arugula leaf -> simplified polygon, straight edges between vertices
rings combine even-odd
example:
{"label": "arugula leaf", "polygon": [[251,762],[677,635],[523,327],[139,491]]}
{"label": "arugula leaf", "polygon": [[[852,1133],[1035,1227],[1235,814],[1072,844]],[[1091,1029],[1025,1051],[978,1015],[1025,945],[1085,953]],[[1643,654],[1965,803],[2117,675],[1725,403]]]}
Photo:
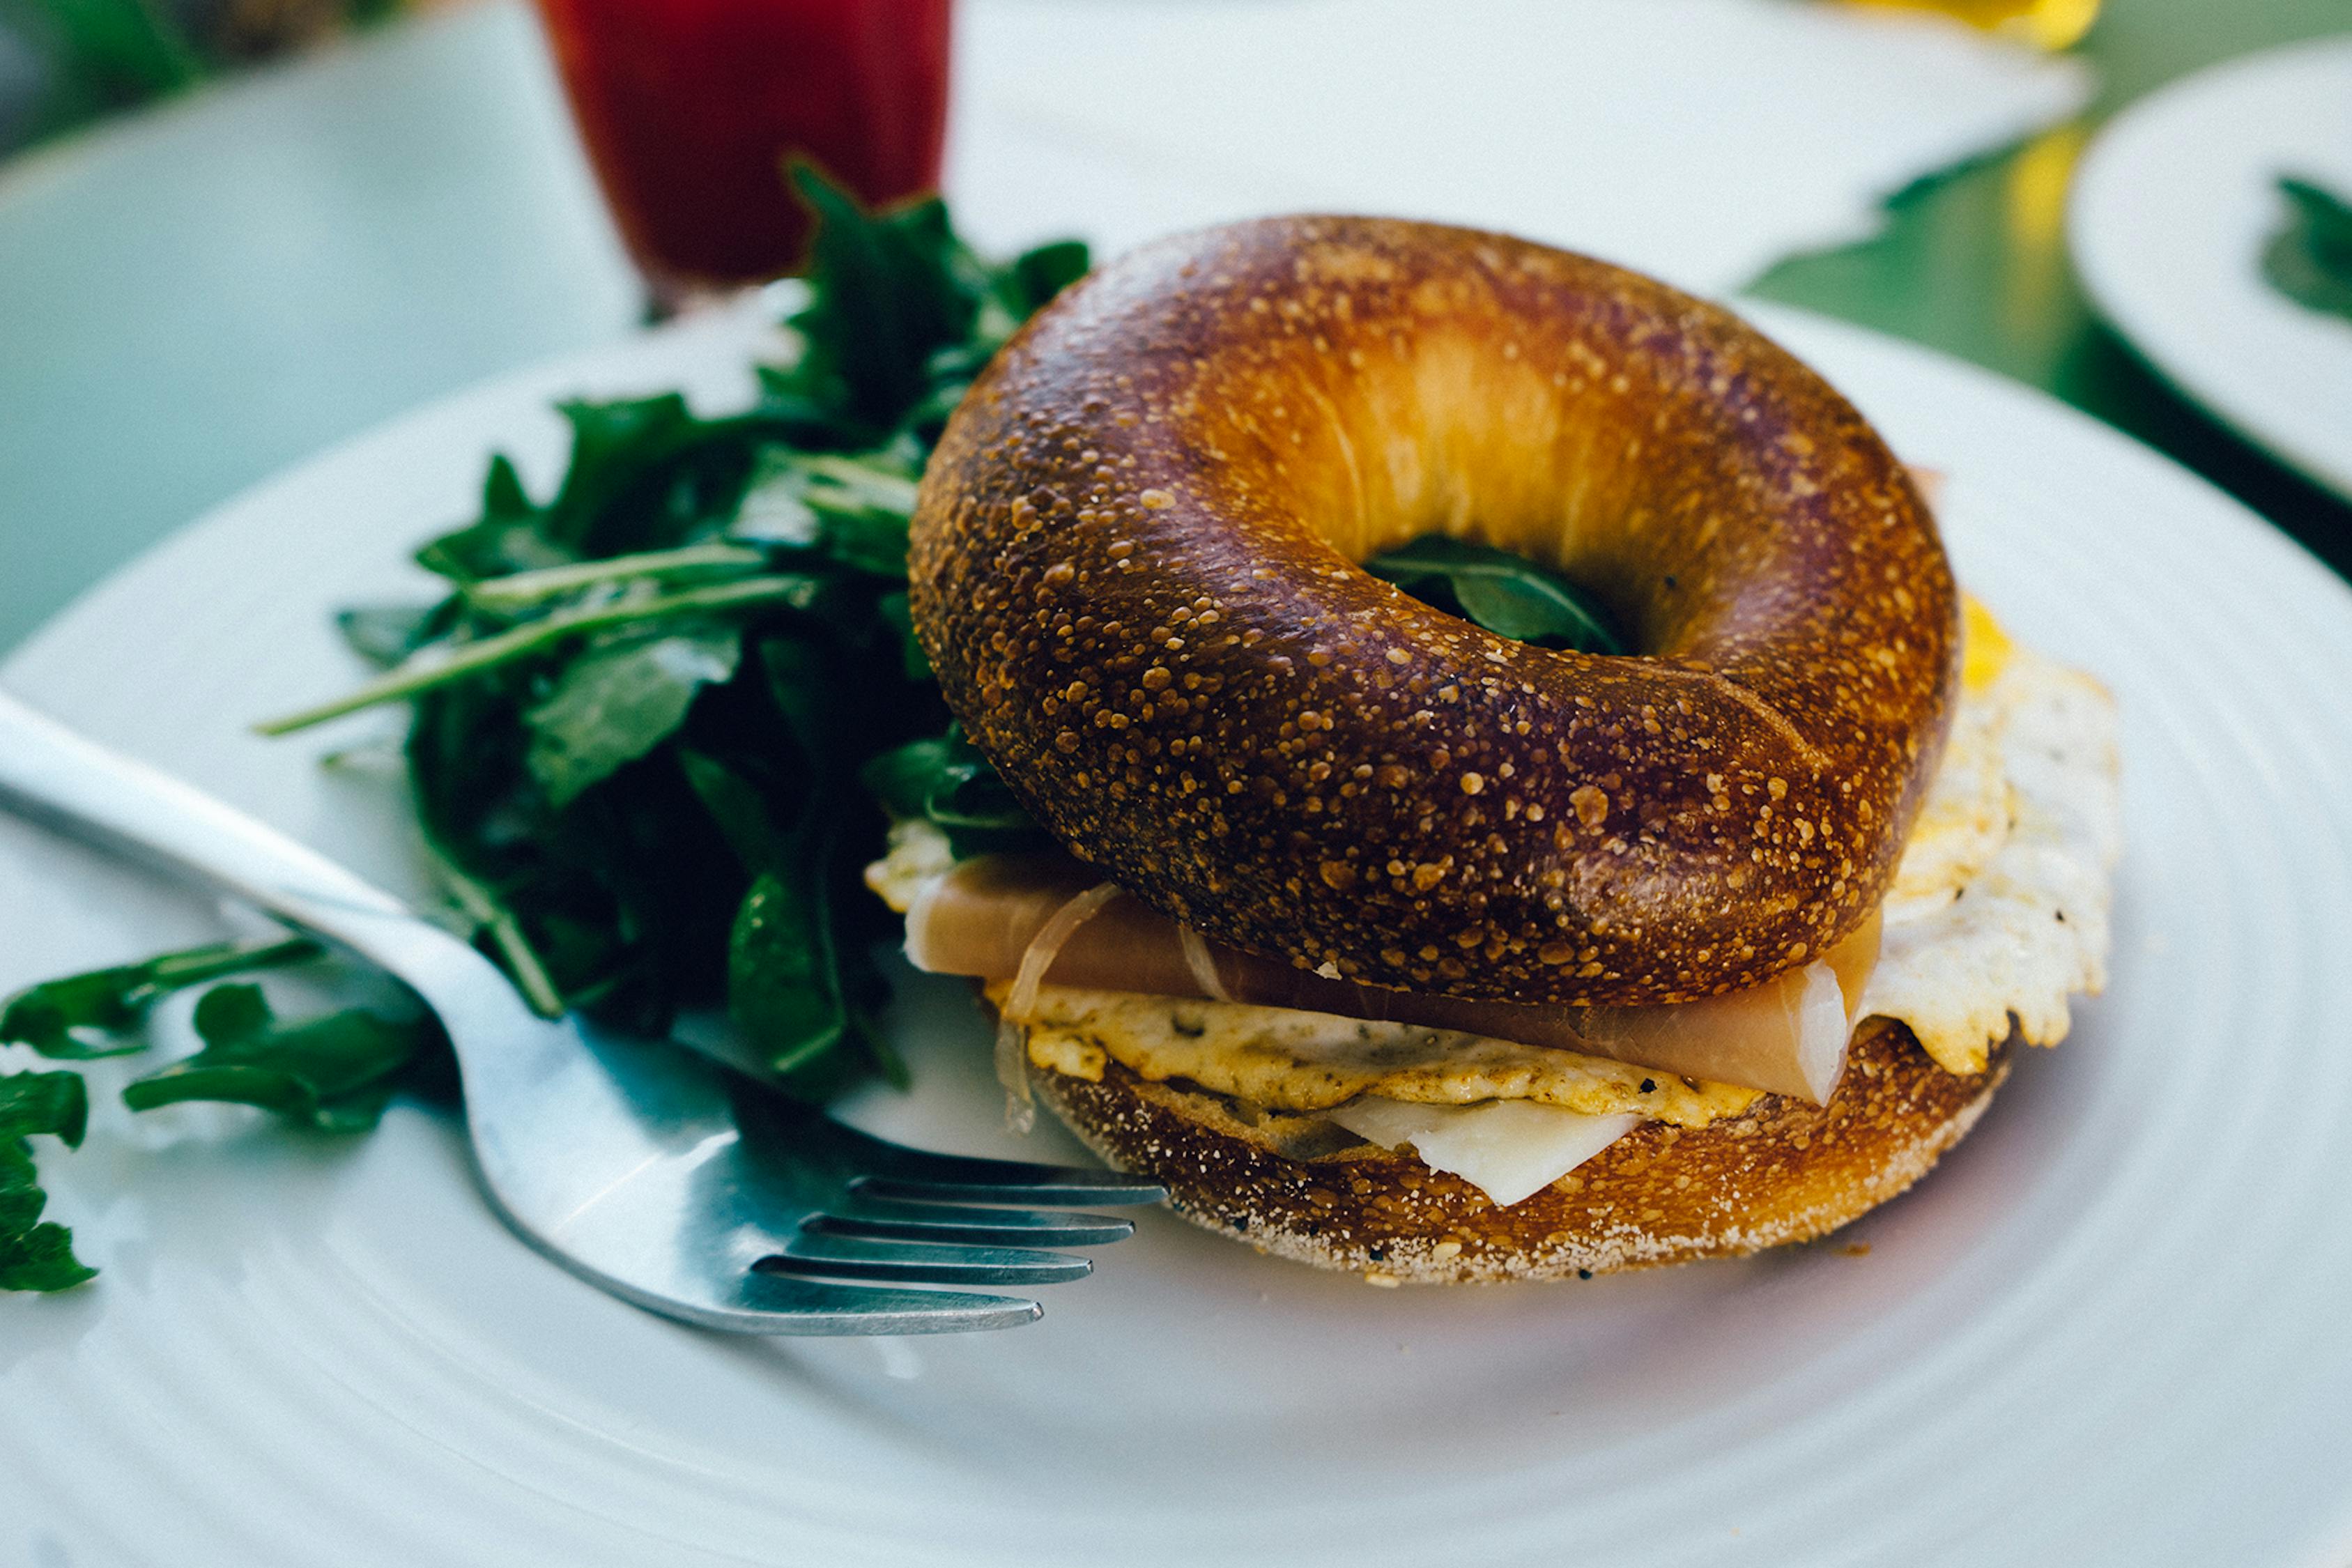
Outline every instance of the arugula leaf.
{"label": "arugula leaf", "polygon": [[908,531],[915,502],[920,458],[899,444],[856,456],[808,454],[773,447],[762,454],[729,530],[731,537],[819,552],[838,564],[898,584],[906,579]]}
{"label": "arugula leaf", "polygon": [[877,603],[877,611],[881,619],[897,634],[900,650],[902,672],[907,681],[929,685],[936,679],[935,671],[913,627],[910,596],[905,590],[884,595]]}
{"label": "arugula leaf", "polygon": [[146,1047],[143,1039],[122,1037],[142,1022],[153,1003],[167,992],[229,976],[318,958],[322,950],[307,937],[288,937],[222,942],[164,954],[142,963],[107,968],[38,984],[16,994],[0,1009],[0,1043],[22,1043],[52,1059],[84,1059],[137,1052]]}
{"label": "arugula leaf", "polygon": [[680,580],[733,580],[761,573],[768,559],[758,551],[719,542],[528,571],[467,583],[460,594],[444,601],[444,607],[470,606],[498,616],[525,615],[568,595],[627,583],[666,584]]}
{"label": "arugula leaf", "polygon": [[765,641],[761,647],[761,663],[770,698],[799,750],[803,768],[816,799],[829,795],[838,782],[846,760],[834,742],[848,725],[849,716],[844,712],[836,663],[826,645],[814,639],[776,637]]}
{"label": "arugula leaf", "polygon": [[54,1135],[69,1147],[78,1147],[86,1132],[88,1111],[87,1091],[80,1074],[68,1069],[0,1074],[0,1141],[20,1140],[35,1134]]}
{"label": "arugula leaf", "polygon": [[[73,1253],[71,1229],[53,1222],[37,1223],[17,1236],[0,1238],[0,1290],[54,1292],[72,1288],[95,1277],[98,1270],[82,1263]],[[0,1149],[0,1193],[19,1183],[28,1185],[32,1168],[28,1155]]]}
{"label": "arugula leaf", "polygon": [[1510,552],[1433,534],[1365,562],[1365,569],[1438,607],[1511,639],[1601,654],[1625,653],[1626,644],[1599,601],[1561,576]]}
{"label": "arugula leaf", "polygon": [[[444,868],[443,880],[476,930],[478,945],[507,967],[541,1011],[589,1006],[620,1027],[665,1027],[676,997],[702,977],[721,974],[726,929],[744,881],[722,842],[706,826],[666,744],[557,811],[527,765],[530,734],[520,712],[543,688],[543,670],[515,669],[438,689],[419,701],[406,748],[414,798],[425,841]],[[698,967],[687,958],[707,942],[709,950]]]}
{"label": "arugula leaf", "polygon": [[730,941],[729,1006],[731,1018],[772,1068],[787,1074],[839,1045],[850,1026],[831,932],[824,867],[808,856],[779,859],[776,869],[760,874],[741,903]]}
{"label": "arugula leaf", "polygon": [[564,1010],[563,997],[510,908],[487,885],[442,854],[428,834],[426,847],[427,860],[477,942],[502,963],[532,1009],[546,1018],[560,1017]]}
{"label": "arugula leaf", "polygon": [[1019,803],[983,754],[965,739],[959,726],[951,726],[947,735],[914,742],[872,759],[862,771],[861,782],[893,818],[925,820],[944,830],[958,858],[986,853],[1050,848],[1050,839]]}
{"label": "arugula leaf", "polygon": [[2312,181],[2285,175],[2278,180],[2278,188],[2288,203],[2288,222],[2267,242],[2262,259],[2264,275],[2274,288],[2310,310],[2352,318],[2352,205]]}
{"label": "arugula leaf", "polygon": [[420,1056],[446,1044],[437,1025],[426,1017],[394,1022],[357,1007],[286,1026],[278,1023],[257,984],[219,985],[199,1000],[193,1021],[205,1047],[194,1055],[126,1085],[122,1100],[135,1111],[194,1100],[241,1103],[269,1110],[298,1123],[331,1131],[365,1131],[376,1125],[404,1074]]}
{"label": "arugula leaf", "polygon": [[375,705],[416,695],[545,654],[593,632],[728,611],[757,610],[767,606],[810,607],[824,589],[822,582],[803,574],[775,574],[729,583],[570,607],[478,639],[458,639],[446,647],[418,655],[345,696],[299,712],[263,721],[254,727],[263,735],[283,735]]}
{"label": "arugula leaf", "polygon": [[744,774],[699,752],[682,752],[688,777],[752,879],[736,912],[729,938],[728,1005],[731,1020],[791,1089],[806,1089],[795,1077],[851,1038],[868,1039],[861,1008],[880,990],[879,978],[840,919],[835,901],[843,760],[828,744],[840,727],[825,648],[812,640],[774,638],[762,645],[761,662],[777,715],[800,753],[805,783],[797,799],[758,788]]}
{"label": "arugula leaf", "polygon": [[730,1018],[777,1072],[781,1087],[805,1099],[820,1102],[870,1067],[900,1089],[908,1082],[906,1068],[873,1021],[887,987],[860,946],[845,942],[838,907],[838,839],[822,820],[797,836],[790,850],[756,879],[740,908],[730,942],[729,1009]]}
{"label": "arugula leaf", "polygon": [[1085,241],[1070,239],[1044,244],[1016,257],[1003,271],[999,291],[1015,318],[1024,319],[1051,301],[1065,289],[1081,279],[1091,268],[1090,248]]}
{"label": "arugula leaf", "polygon": [[751,873],[778,861],[785,853],[785,837],[777,831],[763,793],[738,773],[706,753],[682,749],[678,760],[690,785],[734,855]]}
{"label": "arugula leaf", "polygon": [[592,557],[674,547],[707,534],[710,519],[723,515],[740,493],[761,438],[757,421],[737,416],[706,420],[690,413],[680,394],[613,403],[574,402],[561,408],[573,428],[572,461],[560,489],[538,522],[542,534],[576,554]]}
{"label": "arugula leaf", "polygon": [[79,1147],[87,1129],[88,1096],[80,1075],[68,1071],[0,1074],[0,1290],[56,1291],[92,1279],[96,1272],[75,1258],[68,1227],[38,1220],[47,1198],[39,1184],[27,1137],[37,1134],[55,1135],[68,1147]]}
{"label": "arugula leaf", "polygon": [[559,406],[573,431],[572,461],[556,494],[544,507],[534,504],[506,458],[495,459],[478,521],[425,544],[417,555],[419,563],[461,585],[597,559],[678,549],[715,533],[739,497],[757,454],[771,442],[801,438],[829,440],[833,424],[811,405],[798,413],[772,406],[709,419],[694,414],[679,394],[604,402],[574,401]]}
{"label": "arugula leaf", "polygon": [[447,629],[449,601],[424,605],[369,605],[350,607],[336,613],[335,626],[348,647],[378,668],[391,668]]}
{"label": "arugula leaf", "polygon": [[[0,1268],[5,1268],[10,1245],[33,1227],[46,1204],[46,1194],[38,1185],[28,1142],[21,1138],[0,1139]],[[5,1089],[5,1080],[0,1080],[0,1089]]]}
{"label": "arugula leaf", "polygon": [[790,320],[807,342],[806,354],[791,381],[779,384],[841,405],[848,416],[881,431],[890,428],[927,391],[929,356],[972,335],[989,304],[1004,310],[993,298],[986,268],[954,237],[944,205],[934,197],[884,213],[866,213],[849,195],[828,184],[804,162],[792,169],[792,181],[818,220],[811,251],[813,274],[819,284],[811,303]]}
{"label": "arugula leaf", "polygon": [[703,628],[663,635],[610,639],[568,662],[546,697],[523,712],[532,735],[527,763],[558,810],[623,765],[644,756],[676,732],[702,686],[732,679],[740,653],[740,636],[734,629]]}
{"label": "arugula leaf", "polygon": [[493,458],[486,478],[480,513],[476,522],[429,542],[417,552],[415,561],[426,569],[459,584],[564,563],[572,556],[541,531],[539,510],[530,498],[510,459],[501,453]]}

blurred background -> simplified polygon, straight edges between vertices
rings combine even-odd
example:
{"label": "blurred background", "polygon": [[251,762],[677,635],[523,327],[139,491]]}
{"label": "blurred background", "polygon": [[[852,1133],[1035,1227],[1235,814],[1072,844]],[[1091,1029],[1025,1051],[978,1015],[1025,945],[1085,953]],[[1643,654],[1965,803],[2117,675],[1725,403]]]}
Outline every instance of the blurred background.
{"label": "blurred background", "polygon": [[180,90],[223,72],[311,47],[399,10],[403,0],[8,0],[0,5],[0,150],[21,146]]}
{"label": "blurred background", "polygon": [[0,651],[150,542],[275,470],[432,397],[531,362],[596,345],[795,264],[803,220],[772,175],[781,151],[807,155],[873,201],[946,184],[961,226],[990,250],[1081,231],[1108,255],[1153,232],[1255,210],[1355,205],[1504,226],[1638,265],[1698,291],[1794,303],[1930,345],[2045,389],[2150,443],[2232,491],[2340,568],[2352,564],[2352,512],[2340,493],[2166,378],[2095,310],[2067,240],[2068,203],[2086,146],[2116,113],[2202,68],[2352,30],[2352,0],[1595,0],[1413,8],[1396,0],[0,0]]}

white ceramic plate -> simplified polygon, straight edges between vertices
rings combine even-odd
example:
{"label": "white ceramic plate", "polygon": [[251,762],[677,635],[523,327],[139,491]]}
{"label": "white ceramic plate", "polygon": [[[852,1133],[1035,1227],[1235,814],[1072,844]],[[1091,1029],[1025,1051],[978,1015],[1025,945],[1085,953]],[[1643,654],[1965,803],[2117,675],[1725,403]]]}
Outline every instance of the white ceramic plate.
{"label": "white ceramic plate", "polygon": [[2352,195],[2352,35],[2268,51],[2210,68],[2147,98],[2116,119],[2095,142],[2078,173],[2069,207],[2069,239],[2075,263],[2097,308],[2166,377],[2258,445],[2347,496],[2352,496],[2352,321],[2308,310],[2270,288],[2259,268],[2263,246],[2287,218],[2276,178],[2292,173]]}
{"label": "white ceramic plate", "polygon": [[[364,1142],[299,1141],[208,1108],[140,1121],[104,1109],[85,1149],[42,1162],[101,1280],[66,1296],[0,1300],[0,1560],[37,1564],[811,1563],[1538,1563],[2338,1564],[2352,1554],[2352,595],[2244,510],[2160,459],[2035,394],[1854,330],[1773,311],[1766,323],[1850,390],[1908,458],[1949,471],[1948,532],[1964,577],[2026,637],[2107,678],[2126,710],[2129,827],[2113,986],[2056,1053],[2030,1052],[1980,1129],[1927,1183],[1826,1246],[1568,1286],[1387,1291],[1271,1260],[1157,1214],[1020,1331],[910,1342],[740,1342],[679,1329],[597,1296],[511,1242],[477,1202],[452,1126],[409,1108]],[[167,765],[395,886],[414,887],[401,817],[383,779],[313,767],[310,744],[253,740],[240,722],[340,689],[354,672],[324,627],[330,605],[402,586],[406,547],[461,514],[494,442],[550,475],[562,451],[547,397],[572,389],[740,388],[751,330],[721,320],[506,383],[404,421],[244,498],[116,575],[8,663],[6,684],[97,736]],[[217,915],[13,823],[0,823],[0,985],[218,930]],[[950,987],[924,990],[901,1022],[920,1087],[856,1108],[874,1128],[975,1152],[1007,1148],[982,1036]]]}

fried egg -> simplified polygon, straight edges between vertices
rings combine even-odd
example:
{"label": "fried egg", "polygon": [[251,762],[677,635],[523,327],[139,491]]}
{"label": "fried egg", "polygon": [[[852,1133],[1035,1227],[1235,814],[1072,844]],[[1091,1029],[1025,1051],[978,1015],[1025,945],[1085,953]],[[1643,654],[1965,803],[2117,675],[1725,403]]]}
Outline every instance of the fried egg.
{"label": "fried egg", "polygon": [[1983,1071],[1991,1047],[2012,1035],[2032,1045],[2054,1046],[2071,1028],[2070,997],[2103,990],[2110,934],[2111,874],[2122,847],[2116,711],[2113,698],[2095,679],[2027,648],[2014,647],[1986,669],[1971,668],[1951,740],[1885,905],[1881,958],[1864,991],[1862,1011],[1902,1021],[1939,1065],[1958,1075]]}
{"label": "fried egg", "polygon": [[[1491,1100],[1525,1100],[1596,1116],[1629,1111],[1694,1129],[1747,1110],[1760,1091],[1684,1078],[1606,1058],[1455,1032],[1286,1009],[1051,986],[1040,988],[1027,1034],[1032,1064],[1097,1082],[1107,1058],[1153,1081],[1183,1079],[1214,1093],[1286,1111],[1324,1111],[1364,1095],[1428,1104],[1460,1105]],[[1002,1004],[1008,984],[988,986],[991,1001]]]}

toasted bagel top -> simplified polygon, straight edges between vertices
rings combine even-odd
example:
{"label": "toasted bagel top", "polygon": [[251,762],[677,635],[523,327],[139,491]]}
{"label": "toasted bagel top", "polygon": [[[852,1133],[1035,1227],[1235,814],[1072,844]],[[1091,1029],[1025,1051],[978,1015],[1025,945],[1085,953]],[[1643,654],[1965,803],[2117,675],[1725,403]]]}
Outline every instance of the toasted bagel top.
{"label": "toasted bagel top", "polygon": [[[913,620],[950,705],[1020,798],[1070,849],[1163,911],[1224,942],[1381,985],[1525,1002],[1664,1003],[1754,984],[1826,949],[1858,926],[1882,898],[1942,742],[1957,681],[1958,597],[1937,531],[1905,471],[1861,416],[1820,377],[1728,312],[1608,264],[1493,234],[1387,219],[1286,217],[1231,226],[1148,246],[1069,290],[1005,346],[950,420],[923,483],[912,533]],[[1608,601],[1641,651],[1622,658],[1554,651],[1507,640],[1419,603],[1356,563],[1432,531],[1484,542],[1555,566]]]}

